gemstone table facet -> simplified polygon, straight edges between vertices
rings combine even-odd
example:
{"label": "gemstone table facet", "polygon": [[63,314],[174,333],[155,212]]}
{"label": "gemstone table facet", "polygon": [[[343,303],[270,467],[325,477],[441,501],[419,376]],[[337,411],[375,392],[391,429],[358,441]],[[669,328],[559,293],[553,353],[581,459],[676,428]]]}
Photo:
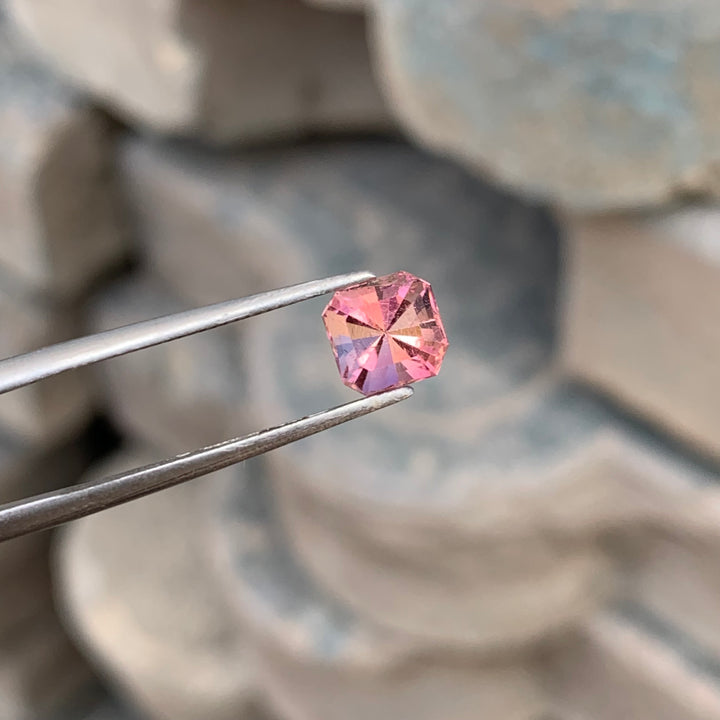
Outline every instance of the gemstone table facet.
{"label": "gemstone table facet", "polygon": [[361,284],[337,291],[323,312],[323,319],[342,380],[348,386],[366,395],[400,387],[438,374],[448,345],[448,341],[430,284],[406,272],[397,272]]}

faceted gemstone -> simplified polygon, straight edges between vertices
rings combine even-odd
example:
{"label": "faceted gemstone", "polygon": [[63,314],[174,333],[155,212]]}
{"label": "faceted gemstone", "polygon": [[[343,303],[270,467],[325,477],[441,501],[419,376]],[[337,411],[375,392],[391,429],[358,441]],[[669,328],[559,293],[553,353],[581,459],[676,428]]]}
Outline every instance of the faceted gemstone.
{"label": "faceted gemstone", "polygon": [[337,291],[323,312],[323,319],[343,382],[350,387],[366,395],[406,385],[435,375],[439,372],[448,344],[447,338],[430,284],[406,272],[398,272]]}

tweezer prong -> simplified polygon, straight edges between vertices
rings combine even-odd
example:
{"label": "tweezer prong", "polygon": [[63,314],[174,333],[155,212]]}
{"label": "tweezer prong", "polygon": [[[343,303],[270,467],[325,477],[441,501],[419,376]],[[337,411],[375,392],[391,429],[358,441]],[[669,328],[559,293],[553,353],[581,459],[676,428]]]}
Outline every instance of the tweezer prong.
{"label": "tweezer prong", "polygon": [[251,317],[313,298],[374,277],[371,272],[356,272],[309,282],[148,320],[65,342],[0,361],[0,394],[19,388],[64,371],[84,366]]}
{"label": "tweezer prong", "polygon": [[412,388],[404,387],[360,399],[277,427],[180,455],[174,458],[97,481],[85,483],[0,507],[0,541],[47,529],[185,482],[256,456],[399,402],[413,395]]}
{"label": "tweezer prong", "polygon": [[[190,480],[261,454],[402,401],[412,395],[412,389],[405,387],[363,398],[277,427],[180,455],[174,458],[97,481],[82,484],[0,506],[0,541],[51,528],[62,524]],[[314,281],[141,322],[41,349],[34,352],[0,361],[0,394],[19,388],[58,373],[156,345],[313,298],[374,277],[371,272],[357,272]]]}

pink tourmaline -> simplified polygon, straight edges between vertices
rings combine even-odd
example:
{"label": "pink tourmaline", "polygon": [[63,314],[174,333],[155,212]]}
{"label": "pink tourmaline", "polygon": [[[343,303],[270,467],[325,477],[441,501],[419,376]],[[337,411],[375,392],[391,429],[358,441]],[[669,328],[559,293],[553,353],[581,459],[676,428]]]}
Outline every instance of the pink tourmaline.
{"label": "pink tourmaline", "polygon": [[323,319],[343,382],[350,387],[366,395],[402,386],[437,375],[448,345],[447,338],[430,284],[406,272],[398,272],[337,291],[323,312]]}

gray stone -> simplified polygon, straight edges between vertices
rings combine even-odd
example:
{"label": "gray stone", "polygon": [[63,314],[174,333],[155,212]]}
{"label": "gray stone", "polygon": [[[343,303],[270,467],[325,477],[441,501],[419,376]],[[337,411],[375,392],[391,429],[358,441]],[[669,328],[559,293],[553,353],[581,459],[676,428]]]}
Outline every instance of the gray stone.
{"label": "gray stone", "polygon": [[681,193],[711,190],[716,184],[714,167],[720,154],[720,134],[716,120],[720,103],[718,92],[720,45],[720,18],[713,0],[623,0],[614,3],[607,0],[447,0],[377,0],[373,3],[375,47],[386,93],[396,115],[420,142],[450,155],[523,194],[583,211],[660,204]]}
{"label": "gray stone", "polygon": [[[271,460],[289,533],[308,568],[350,606],[386,625],[441,643],[491,647],[529,641],[586,614],[602,592],[602,558],[588,540],[548,542],[516,501],[519,494],[534,506],[550,495],[550,475],[604,429],[602,413],[580,397],[555,398],[552,381],[546,375],[553,335],[556,248],[550,224],[542,215],[499,196],[456,169],[399,145],[326,147],[287,165],[275,185],[263,182],[267,198],[279,197],[272,214],[295,248],[288,281],[365,267],[381,272],[404,268],[432,281],[452,345],[440,377],[420,387],[412,402],[276,453]],[[308,303],[249,324],[245,340],[252,405],[265,425],[341,402],[353,396],[340,383],[318,318],[322,303]],[[496,502],[499,521],[494,525],[484,510]],[[238,237],[249,255],[253,237]],[[293,347],[293,363],[284,362],[286,347]]]}
{"label": "gray stone", "polygon": [[124,235],[120,226],[117,197],[111,164],[112,136],[106,121],[87,107],[36,64],[0,19],[0,133],[4,139],[0,157],[0,214],[3,230],[0,246],[0,266],[27,286],[65,297],[78,294],[123,251]]}
{"label": "gray stone", "polygon": [[[46,535],[36,535],[0,544],[0,717],[4,720],[34,720],[61,707],[77,694],[85,689],[90,681],[90,672],[66,636],[56,615],[52,597]],[[79,444],[41,451],[3,438],[0,442],[0,504],[69,484],[76,480],[84,463],[84,454]]]}
{"label": "gray stone", "polygon": [[31,720],[48,715],[86,687],[90,678],[87,665],[69,643],[55,617],[34,620],[29,626],[17,628],[10,634],[0,638],[0,717],[10,720]]}
{"label": "gray stone", "polygon": [[[451,164],[434,159],[404,144],[378,141],[326,143],[229,155],[208,153],[132,140],[121,145],[121,160],[125,184],[138,214],[139,234],[152,271],[191,302],[206,303],[264,289],[279,283],[303,281],[329,267],[341,271],[356,270],[364,263],[377,262],[376,273],[390,272],[408,262],[409,253],[418,249],[439,251],[437,245],[445,244],[450,256],[435,269],[432,260],[418,260],[435,275],[429,279],[452,288],[448,273],[465,253],[490,269],[480,279],[462,278],[472,284],[491,282],[496,263],[513,263],[512,281],[529,283],[523,291],[529,327],[536,327],[542,357],[548,354],[554,319],[554,293],[557,249],[552,226],[544,213],[518,205],[468,176]],[[494,232],[506,238],[505,248],[486,247]],[[313,256],[306,252],[309,242],[315,242]],[[454,213],[445,209],[451,197]],[[522,239],[530,234],[536,242]]]}
{"label": "gray stone", "polygon": [[[97,367],[109,412],[120,428],[138,440],[171,454],[186,451],[243,434],[247,427],[246,384],[241,367],[236,329],[230,327],[217,329],[111,360]],[[178,300],[159,284],[146,277],[137,277],[119,282],[103,291],[91,304],[92,327],[99,331],[188,309],[186,304]]]}
{"label": "gray stone", "polygon": [[323,8],[354,11],[363,10],[369,5],[368,0],[305,0],[309,3]]}
{"label": "gray stone", "polygon": [[[88,421],[93,409],[93,399],[87,374],[82,371],[71,371],[0,396],[0,426],[4,432],[24,441],[42,445],[48,445],[72,438]],[[0,339],[0,358],[10,357],[77,336],[80,326],[74,311],[54,309],[46,302],[12,295],[0,288],[0,325],[3,329]]]}
{"label": "gray stone", "polygon": [[3,542],[0,546],[0,581],[10,576],[20,568],[32,563],[38,557],[45,546],[45,536],[42,534],[34,534],[32,535]]}
{"label": "gray stone", "polygon": [[[578,401],[547,397],[528,413],[476,433],[471,450],[423,433],[423,443],[409,442],[389,421],[372,430],[369,423],[357,428],[353,447],[349,433],[324,443],[316,442],[307,453],[287,450],[273,461],[275,484],[289,534],[300,556],[313,573],[349,605],[388,625],[441,644],[499,648],[523,644],[563,628],[592,612],[607,592],[608,580],[603,556],[594,545],[594,533],[604,526],[619,522],[612,509],[618,500],[624,517],[640,511],[630,500],[632,492],[614,483],[604,487],[598,448],[601,428],[585,438],[574,436],[580,426],[592,431],[592,417],[579,412]],[[475,476],[458,464],[459,458],[474,465]],[[434,470],[428,470],[428,456],[440,455]],[[391,459],[400,457],[403,466],[394,468]],[[418,489],[410,488],[414,476]],[[402,477],[409,480],[401,490]]]}
{"label": "gray stone", "polygon": [[716,207],[688,207],[661,212],[598,216],[564,215],[564,222],[568,248],[568,268],[565,294],[562,348],[563,365],[571,374],[597,385],[633,409],[704,451],[720,457],[720,408],[711,389],[720,385],[720,327],[716,321],[716,309],[720,304],[720,248],[717,239],[720,228],[720,213]]}
{"label": "gray stone", "polygon": [[[594,538],[638,524],[673,524],[683,507],[686,519],[697,509],[699,477],[584,391],[561,383],[552,364],[557,254],[552,225],[544,215],[497,194],[450,165],[395,143],[336,143],[280,152],[262,151],[229,159],[132,142],[123,147],[123,171],[139,205],[141,234],[154,271],[192,302],[203,303],[327,274],[369,267],[381,273],[404,268],[432,280],[452,343],[441,377],[421,386],[411,402],[272,455],[273,477],[286,527],[303,562],[323,584],[361,614],[432,642],[488,647],[529,641],[581,619],[607,592],[603,558]],[[320,300],[244,323],[243,354],[248,363],[248,385],[258,425],[278,423],[354,397],[339,381],[319,320]],[[293,363],[287,363],[287,347],[293,347]]]}
{"label": "gray stone", "polygon": [[[594,401],[560,387],[528,410],[479,431],[473,446],[477,478],[462,494],[450,485],[452,465],[446,456],[434,477],[435,490],[419,478],[420,490],[396,497],[402,474],[387,470],[386,481],[397,493],[381,489],[383,464],[388,462],[383,442],[367,430],[355,427],[356,439],[339,437],[324,443],[316,441],[306,454],[290,448],[272,458],[276,488],[287,529],[298,553],[314,575],[350,605],[387,624],[439,642],[499,646],[524,642],[580,620],[609,592],[602,558],[593,546],[597,538],[650,527],[677,528],[679,532],[697,527],[698,509],[708,502],[707,482],[717,480],[717,474],[705,474],[674,457],[667,457],[616,421]],[[368,474],[367,483],[347,468],[355,465]],[[398,438],[389,422],[376,432]],[[672,585],[676,578],[668,568],[664,582]],[[686,606],[704,602],[701,597],[686,600]],[[342,463],[344,457],[374,459]],[[403,440],[397,440],[398,453],[403,452]]]}
{"label": "gray stone", "polygon": [[[720,619],[717,611],[720,588],[720,561],[718,557],[720,538],[715,527],[698,523],[696,514],[695,520],[660,529],[627,546],[623,555],[625,571],[623,589],[625,595],[686,636],[708,653],[720,658]],[[716,494],[713,514],[716,523],[720,516]]]}
{"label": "gray stone", "polygon": [[[48,448],[41,448],[4,437],[0,435],[0,504],[11,502],[75,483],[82,473],[86,464],[86,453],[81,442],[71,442]],[[3,600],[2,589],[10,583],[5,579],[26,571],[31,572],[34,567],[47,567],[47,537],[40,533],[0,543],[0,604]]]}
{"label": "gray stone", "polygon": [[[562,386],[547,373],[552,345],[557,252],[550,222],[539,213],[505,199],[448,165],[394,143],[335,144],[281,153],[263,152],[224,161],[204,154],[182,154],[136,142],[124,147],[123,167],[140,205],[142,235],[155,270],[195,302],[209,302],[272,286],[369,266],[381,272],[405,267],[433,281],[452,344],[441,378],[423,386],[411,403],[274,455],[278,493],[289,531],[309,568],[348,603],[388,624],[447,642],[500,644],[528,639],[584,615],[598,598],[601,560],[589,535],[639,516],[661,516],[677,498],[653,481],[657,471],[634,461],[625,441],[605,441],[608,435],[623,437],[611,413],[585,394]],[[338,382],[318,317],[321,305],[311,303],[248,323],[243,341],[254,408],[264,423],[280,422],[340,402],[352,395]],[[533,608],[511,604],[528,582],[533,585]],[[572,533],[572,541],[547,543],[547,533]],[[293,347],[294,363],[286,363],[286,347]],[[398,571],[398,557],[404,558],[406,571]],[[455,288],[468,288],[461,299]]]}
{"label": "gray stone", "polygon": [[50,579],[45,543],[35,554],[25,557],[22,566],[9,570],[5,567],[1,567],[2,589],[0,593],[0,648],[4,637],[11,636],[21,627],[27,628],[37,621],[53,615]]}
{"label": "gray stone", "polygon": [[[307,163],[297,182],[311,185],[314,167],[320,167],[303,215],[286,199],[296,218],[286,225],[306,278],[358,267],[409,269],[433,282],[451,343],[441,376],[419,387],[413,400],[374,417],[275,452],[269,460],[288,531],[301,558],[319,580],[352,607],[386,625],[442,643],[490,647],[525,642],[571,624],[589,612],[605,593],[602,556],[594,545],[596,537],[638,523],[664,524],[699,507],[701,478],[588,393],[559,381],[545,351],[554,337],[544,309],[551,315],[555,282],[555,251],[550,229],[539,216],[472,183],[462,186],[461,174],[420,156],[387,145],[381,158],[338,151]],[[340,384],[318,320],[321,301],[270,315],[249,326],[245,339],[251,404],[267,424],[339,403],[352,395]],[[322,233],[321,228],[346,228],[345,234]],[[276,204],[274,217],[283,220],[282,204]],[[288,346],[294,362],[286,362]]]}
{"label": "gray stone", "polygon": [[[226,607],[205,547],[210,518],[206,496],[215,479],[209,478],[180,486],[104,512],[68,526],[57,549],[59,594],[68,621],[87,653],[102,667],[119,691],[151,717],[179,720],[246,718],[253,711],[256,697],[245,647],[245,637],[234,616]],[[160,459],[136,450],[119,455],[91,474],[96,478]]]}
{"label": "gray stone", "polygon": [[289,720],[349,720],[412,718],[416,720],[474,720],[479,717],[513,720],[538,718],[546,704],[533,670],[532,656],[507,653],[494,657],[445,653],[402,634],[377,625],[338,603],[334,597],[316,584],[292,555],[260,463],[252,462],[226,472],[217,501],[217,516],[222,522],[216,526],[217,565],[239,617],[247,627],[254,651],[259,679],[280,716]]}
{"label": "gray stone", "polygon": [[91,703],[82,703],[80,708],[72,708],[53,717],[52,720],[141,720],[138,716],[112,699],[102,697],[98,700]]}
{"label": "gray stone", "polygon": [[269,194],[265,203],[254,199],[282,170],[288,151],[242,155],[237,162],[199,152],[180,151],[176,148],[159,146],[131,139],[120,147],[120,156],[125,184],[137,216],[138,233],[150,272],[159,277],[181,297],[194,305],[211,303],[267,289],[287,278],[298,261]]}
{"label": "gray stone", "polygon": [[[0,543],[0,718],[11,720],[34,720],[61,707],[90,683],[90,672],[66,636],[56,615],[52,598],[47,535],[40,534]],[[42,451],[3,439],[0,443],[0,504],[70,484],[78,478],[85,460],[82,448],[77,445]]]}
{"label": "gray stone", "polygon": [[371,73],[363,16],[356,14],[327,12],[307,5],[300,0],[181,0],[159,3],[134,0],[120,4],[99,4],[93,0],[10,0],[9,6],[15,19],[53,64],[84,89],[97,96],[124,117],[165,133],[196,135],[216,143],[298,134],[311,130],[387,128],[389,119]]}
{"label": "gray stone", "polygon": [[0,435],[0,503],[5,503],[75,483],[82,473],[86,463],[86,454],[81,442],[70,442],[51,447],[41,448]]}
{"label": "gray stone", "polygon": [[563,646],[541,663],[549,691],[555,695],[560,717],[580,717],[595,720],[616,720],[620,718],[652,718],[656,720],[715,720],[720,717],[720,675],[717,670],[690,656],[663,636],[635,618],[616,613],[606,613],[594,618]]}

